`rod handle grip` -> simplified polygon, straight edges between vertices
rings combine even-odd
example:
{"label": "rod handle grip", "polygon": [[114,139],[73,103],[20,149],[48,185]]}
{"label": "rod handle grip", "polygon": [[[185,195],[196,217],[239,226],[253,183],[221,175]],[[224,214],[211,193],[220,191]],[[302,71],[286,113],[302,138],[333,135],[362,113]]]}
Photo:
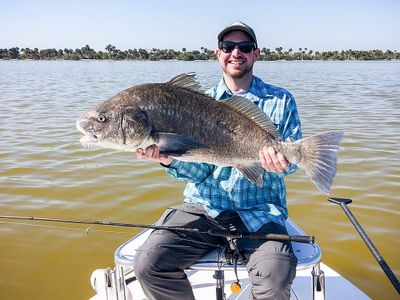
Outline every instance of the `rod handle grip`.
{"label": "rod handle grip", "polygon": [[315,237],[313,236],[304,236],[298,235],[294,235],[292,236],[291,237],[291,241],[296,242],[305,243],[314,244],[315,242]]}
{"label": "rod handle grip", "polygon": [[300,235],[295,235],[275,234],[267,234],[266,237],[266,239],[279,241],[290,241],[294,242],[305,243],[314,244],[315,240],[315,238],[314,236]]}

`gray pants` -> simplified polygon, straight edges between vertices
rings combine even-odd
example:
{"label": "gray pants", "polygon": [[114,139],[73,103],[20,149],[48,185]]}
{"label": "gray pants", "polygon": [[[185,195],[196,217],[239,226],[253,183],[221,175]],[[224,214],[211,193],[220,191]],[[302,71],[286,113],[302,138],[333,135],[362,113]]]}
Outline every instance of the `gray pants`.
{"label": "gray pants", "polygon": [[[162,230],[158,230],[153,232],[145,243],[139,248],[135,258],[134,270],[137,277],[147,298],[151,300],[173,300],[177,299],[190,300],[195,299],[191,286],[184,270],[218,245],[226,244],[226,239],[204,234],[178,233]],[[260,240],[239,239],[237,243],[240,248],[248,248],[253,249],[246,267],[249,274],[249,279],[252,284],[250,299],[289,299],[291,285],[295,277],[297,260],[293,253],[291,243]],[[206,215],[202,207],[193,205],[183,204],[166,210],[156,225],[193,227],[200,230],[217,229],[225,228],[242,232],[248,232],[237,213],[230,211],[224,212],[214,219]],[[274,223],[267,223],[257,232],[268,233],[278,233],[287,234],[286,228]]]}

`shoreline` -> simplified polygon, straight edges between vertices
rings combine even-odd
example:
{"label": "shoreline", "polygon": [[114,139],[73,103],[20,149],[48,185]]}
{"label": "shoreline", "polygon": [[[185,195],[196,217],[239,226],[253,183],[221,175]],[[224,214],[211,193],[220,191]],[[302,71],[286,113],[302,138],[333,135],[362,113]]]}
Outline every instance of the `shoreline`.
{"label": "shoreline", "polygon": [[[61,58],[47,59],[33,59],[29,58],[23,59],[18,58],[14,59],[10,58],[0,58],[0,61],[69,61],[73,62],[82,61],[99,61],[120,62],[124,61],[137,62],[213,62],[217,61],[216,59],[200,60],[202,59],[194,60],[167,59],[149,60],[151,59],[100,59],[96,58],[92,59],[85,58],[79,59],[65,59]],[[258,62],[316,62],[321,61],[342,62],[351,62],[355,61],[360,62],[372,62],[387,61],[385,62],[394,61],[400,61],[400,59],[392,58],[394,59],[315,59],[299,60],[295,59],[291,60],[279,59],[281,60],[258,60]]]}
{"label": "shoreline", "polygon": [[[209,61],[217,60],[217,56],[216,51],[201,47],[201,50],[187,50],[184,46],[182,50],[164,49],[158,49],[154,48],[150,49],[136,49],[121,50],[109,44],[105,49],[107,51],[97,51],[87,45],[83,47],[75,49],[43,49],[33,48],[35,49],[14,47],[9,49],[0,48],[0,59],[16,59],[23,60],[27,59],[38,60],[118,60],[157,61]],[[273,49],[263,47],[259,49],[258,61],[309,61],[330,60],[337,61],[354,60],[358,61],[381,60],[400,60],[400,53],[396,50],[381,50],[377,49],[369,50],[352,50],[354,49],[327,51],[316,51],[305,48],[299,48],[298,51],[291,48],[287,50],[280,47]]]}

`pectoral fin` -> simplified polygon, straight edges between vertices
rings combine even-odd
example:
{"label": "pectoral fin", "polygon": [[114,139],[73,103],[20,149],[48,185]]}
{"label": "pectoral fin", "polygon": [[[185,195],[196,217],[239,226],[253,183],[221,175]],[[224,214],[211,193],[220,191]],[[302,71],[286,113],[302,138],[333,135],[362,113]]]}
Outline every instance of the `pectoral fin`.
{"label": "pectoral fin", "polygon": [[262,173],[263,169],[260,163],[256,163],[248,166],[237,166],[237,167],[243,174],[247,179],[253,183],[255,183],[258,187],[262,187],[263,186]]}
{"label": "pectoral fin", "polygon": [[208,148],[208,146],[187,137],[177,134],[173,133],[155,132],[154,137],[157,142],[157,144],[160,149],[160,154],[175,156],[190,155],[190,151],[196,149]]}

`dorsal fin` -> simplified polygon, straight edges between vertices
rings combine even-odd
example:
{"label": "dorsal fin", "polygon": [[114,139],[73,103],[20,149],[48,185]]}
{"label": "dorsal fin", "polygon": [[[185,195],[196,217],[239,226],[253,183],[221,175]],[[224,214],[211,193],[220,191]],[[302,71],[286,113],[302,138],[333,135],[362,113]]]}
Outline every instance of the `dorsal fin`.
{"label": "dorsal fin", "polygon": [[202,93],[201,87],[199,83],[197,82],[195,78],[196,74],[195,72],[191,72],[189,73],[184,73],[176,76],[166,83],[168,83],[168,84],[187,89],[197,92]]}
{"label": "dorsal fin", "polygon": [[255,104],[249,100],[245,98],[238,96],[233,97],[228,99],[221,102],[227,105],[237,111],[245,115],[271,134],[274,138],[279,139],[280,135],[271,119],[259,108]]}

